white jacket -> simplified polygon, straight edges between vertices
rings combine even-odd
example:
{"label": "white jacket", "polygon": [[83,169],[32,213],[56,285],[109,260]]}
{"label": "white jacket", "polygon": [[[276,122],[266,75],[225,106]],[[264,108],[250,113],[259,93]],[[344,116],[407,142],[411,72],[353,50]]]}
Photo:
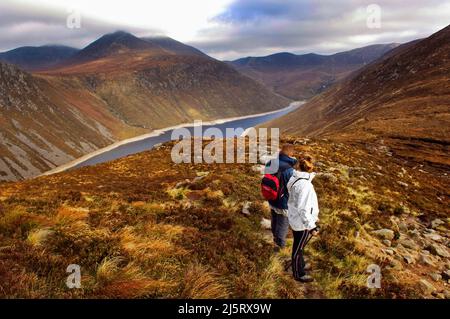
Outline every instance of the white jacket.
{"label": "white jacket", "polygon": [[315,176],[315,173],[310,173],[294,171],[293,175],[288,182],[287,187],[289,193],[288,208],[288,218],[291,228],[295,231],[311,230],[315,228],[319,212],[317,196],[312,181]]}

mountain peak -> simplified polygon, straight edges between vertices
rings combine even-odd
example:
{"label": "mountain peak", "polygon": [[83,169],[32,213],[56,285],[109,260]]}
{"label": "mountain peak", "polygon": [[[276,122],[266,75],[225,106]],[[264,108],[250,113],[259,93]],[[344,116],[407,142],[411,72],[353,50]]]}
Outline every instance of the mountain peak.
{"label": "mountain peak", "polygon": [[141,39],[128,32],[122,31],[116,31],[116,32],[107,34],[99,38],[77,53],[72,60],[78,62],[85,62],[129,51],[144,50],[152,50],[163,51],[162,48],[155,44]]}

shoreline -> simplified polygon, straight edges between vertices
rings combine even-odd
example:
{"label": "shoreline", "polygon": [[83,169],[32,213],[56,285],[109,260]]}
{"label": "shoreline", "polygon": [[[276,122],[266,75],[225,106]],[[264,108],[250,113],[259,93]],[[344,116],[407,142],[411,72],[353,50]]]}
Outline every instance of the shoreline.
{"label": "shoreline", "polygon": [[[145,134],[119,141],[78,158],[41,174],[36,177],[47,176],[63,172],[75,167],[79,164],[92,158],[115,149],[126,144],[141,141],[152,137],[159,136],[169,131],[181,128],[190,127],[188,128],[197,127],[192,123],[183,123],[174,126],[157,129]],[[202,126],[210,126],[245,119],[268,115],[284,111],[292,108],[293,110],[299,107],[305,103],[304,101],[295,101],[286,107],[278,110],[243,116],[220,119],[211,121],[201,122]],[[247,129],[242,133],[244,134],[249,129]]]}

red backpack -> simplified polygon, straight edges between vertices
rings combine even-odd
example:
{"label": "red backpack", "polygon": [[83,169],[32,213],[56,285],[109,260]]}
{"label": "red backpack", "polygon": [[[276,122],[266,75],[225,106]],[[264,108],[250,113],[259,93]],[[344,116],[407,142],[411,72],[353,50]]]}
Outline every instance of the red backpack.
{"label": "red backpack", "polygon": [[265,199],[269,201],[273,201],[277,200],[281,192],[282,186],[282,181],[281,170],[274,174],[265,174],[261,182],[261,191],[262,195]]}

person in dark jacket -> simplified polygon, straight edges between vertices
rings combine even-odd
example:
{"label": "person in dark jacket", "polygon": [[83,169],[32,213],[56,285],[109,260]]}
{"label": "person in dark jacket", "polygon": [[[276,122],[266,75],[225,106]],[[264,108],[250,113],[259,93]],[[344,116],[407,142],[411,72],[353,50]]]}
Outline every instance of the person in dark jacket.
{"label": "person in dark jacket", "polygon": [[[275,251],[278,251],[286,246],[286,238],[289,228],[289,222],[287,217],[288,211],[288,204],[287,206],[289,195],[286,185],[292,176],[294,171],[293,167],[298,161],[293,157],[294,151],[294,146],[291,144],[284,144],[280,152],[277,159],[269,161],[266,166],[266,173],[274,174],[276,172],[270,171],[274,166],[277,170],[276,173],[279,174],[280,182],[280,192],[278,198],[273,201],[269,201],[269,205],[271,209],[272,220],[271,221],[271,226],[275,247]],[[271,161],[277,161],[274,163]]]}

